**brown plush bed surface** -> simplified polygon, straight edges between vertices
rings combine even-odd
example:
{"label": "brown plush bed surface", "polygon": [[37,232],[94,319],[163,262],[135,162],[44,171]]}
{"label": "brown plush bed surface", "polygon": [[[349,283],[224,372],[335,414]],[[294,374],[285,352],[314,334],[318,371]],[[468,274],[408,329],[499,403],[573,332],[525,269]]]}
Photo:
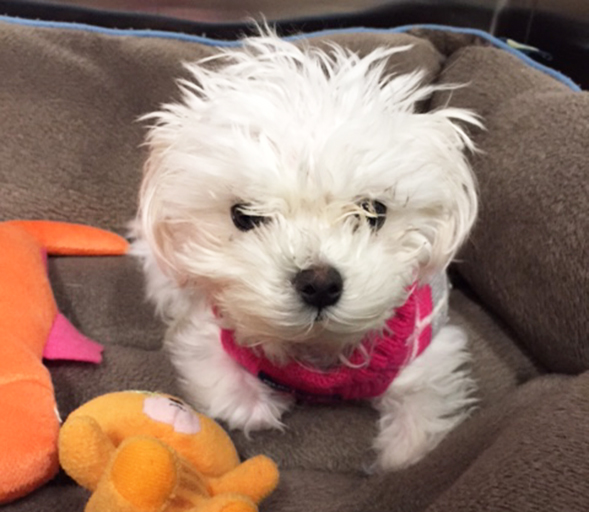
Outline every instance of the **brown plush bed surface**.
{"label": "brown plush bed surface", "polygon": [[[261,506],[264,511],[282,512],[553,511],[589,511],[589,259],[589,94],[577,91],[478,36],[415,28],[410,33],[362,32],[310,38],[304,45],[332,39],[362,53],[381,45],[414,44],[410,51],[394,56],[396,72],[427,68],[429,80],[466,84],[448,96],[440,93],[432,99],[429,109],[444,103],[472,109],[482,115],[487,129],[472,134],[480,151],[471,158],[480,185],[481,213],[473,236],[453,270],[458,283],[451,296],[451,320],[468,330],[480,399],[478,409],[427,458],[407,471],[369,476],[363,470],[374,456],[370,448],[377,414],[365,406],[299,406],[286,417],[286,432],[258,432],[249,440],[239,433],[231,433],[243,458],[262,452],[274,458],[282,469],[279,489]],[[195,42],[157,37],[135,37],[63,28],[50,28],[0,21],[0,219],[44,218],[85,223],[124,233],[134,211],[145,151],[140,147],[146,128],[136,119],[176,95],[174,79],[182,75],[181,62],[211,54],[216,48]],[[60,308],[81,331],[106,345],[104,362],[98,366],[75,363],[49,363],[62,416],[98,394],[116,390],[145,389],[177,393],[172,367],[161,350],[163,327],[143,297],[142,279],[134,261],[128,257],[50,258],[50,276]],[[8,512],[82,511],[88,494],[62,474],[31,495],[2,508]]]}

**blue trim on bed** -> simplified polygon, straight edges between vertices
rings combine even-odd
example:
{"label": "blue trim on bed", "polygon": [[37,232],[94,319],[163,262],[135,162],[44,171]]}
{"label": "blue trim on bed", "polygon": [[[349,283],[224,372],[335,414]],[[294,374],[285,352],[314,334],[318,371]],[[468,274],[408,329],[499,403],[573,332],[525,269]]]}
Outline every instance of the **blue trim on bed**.
{"label": "blue trim on bed", "polygon": [[[508,52],[515,56],[533,68],[545,73],[568,86],[574,91],[578,92],[582,89],[568,77],[561,73],[551,68],[538,63],[522,52],[511,47],[501,40],[482,30],[431,24],[415,24],[386,29],[377,29],[361,27],[348,29],[334,29],[308,33],[286,37],[287,40],[294,40],[318,36],[328,36],[334,34],[357,33],[369,32],[374,33],[398,33],[417,28],[473,35],[483,38],[496,47]],[[240,45],[240,41],[217,40],[205,37],[174,32],[126,29],[117,29],[107,28],[78,23],[35,20],[5,16],[0,16],[0,22],[15,24],[32,27],[77,30],[115,36],[171,39],[220,47],[235,47]]]}

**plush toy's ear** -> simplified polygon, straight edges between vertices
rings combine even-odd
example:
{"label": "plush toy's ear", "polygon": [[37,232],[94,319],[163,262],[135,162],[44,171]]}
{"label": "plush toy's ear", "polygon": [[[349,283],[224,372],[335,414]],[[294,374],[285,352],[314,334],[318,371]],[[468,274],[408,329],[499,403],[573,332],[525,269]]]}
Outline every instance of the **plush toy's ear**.
{"label": "plush toy's ear", "polygon": [[[50,374],[41,361],[47,341],[77,341],[73,347],[68,347],[66,351],[78,356],[69,358],[88,361],[100,359],[100,347],[80,335],[58,312],[47,275],[45,253],[74,254],[121,254],[126,252],[127,242],[116,235],[88,227],[42,221],[15,221],[0,223],[0,380],[0,455],[0,503],[11,501],[28,493],[52,478],[58,470],[57,445],[59,421]],[[60,356],[67,344],[62,343]]]}

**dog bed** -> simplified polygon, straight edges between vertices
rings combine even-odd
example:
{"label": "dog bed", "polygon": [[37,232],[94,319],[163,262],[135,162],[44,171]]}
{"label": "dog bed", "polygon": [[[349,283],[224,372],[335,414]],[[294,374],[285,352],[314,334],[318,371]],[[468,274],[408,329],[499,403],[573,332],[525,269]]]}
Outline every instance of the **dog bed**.
{"label": "dog bed", "polygon": [[[473,372],[479,384],[479,409],[422,462],[402,472],[379,475],[364,472],[374,457],[370,447],[377,415],[366,405],[300,406],[286,417],[286,432],[256,432],[249,441],[241,433],[231,433],[243,457],[265,452],[280,464],[282,483],[261,509],[275,512],[344,511],[589,511],[589,270],[589,208],[589,97],[567,78],[538,64],[484,33],[436,26],[416,26],[390,30],[346,30],[304,35],[298,44],[322,44],[331,39],[363,54],[378,46],[413,44],[412,49],[391,59],[391,70],[399,73],[425,67],[429,81],[466,85],[450,93],[437,93],[424,109],[446,104],[470,108],[482,115],[487,129],[472,134],[480,151],[471,157],[481,193],[481,214],[473,236],[453,269],[456,285],[451,296],[451,321],[467,329],[473,355]],[[144,153],[141,143],[146,129],[136,118],[178,94],[173,79],[183,75],[181,62],[213,54],[218,46],[238,44],[170,33],[107,30],[89,26],[0,18],[0,219],[45,218],[86,223],[124,233],[134,213]],[[83,332],[107,345],[100,367],[76,363],[49,363],[62,416],[96,395],[115,390],[144,389],[177,393],[172,369],[161,349],[163,327],[144,300],[140,273],[132,258],[62,258],[50,258],[50,274],[61,311]],[[8,512],[81,511],[88,494],[62,474],[31,495],[3,508]]]}

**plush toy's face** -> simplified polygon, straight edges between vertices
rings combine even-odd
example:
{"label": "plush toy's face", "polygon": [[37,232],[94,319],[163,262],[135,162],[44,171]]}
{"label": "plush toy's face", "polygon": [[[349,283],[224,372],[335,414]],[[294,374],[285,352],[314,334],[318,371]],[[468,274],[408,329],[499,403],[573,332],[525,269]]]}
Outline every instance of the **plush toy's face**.
{"label": "plush toy's face", "polygon": [[149,429],[152,435],[162,440],[193,464],[195,468],[205,475],[210,476],[219,476],[232,469],[240,462],[232,442],[224,430],[215,422],[209,418],[196,412],[189,406],[177,398],[160,394],[141,394],[143,398],[141,406],[141,414],[152,421],[145,424]]}
{"label": "plush toy's face", "polygon": [[147,397],[144,402],[143,407],[143,412],[148,416],[155,421],[171,425],[175,433],[188,434],[198,434],[201,430],[201,423],[196,413],[180,400],[170,397],[156,395]]}
{"label": "plush toy's face", "polygon": [[103,395],[85,404],[72,413],[71,417],[80,416],[88,416],[93,418],[110,438],[117,445],[127,438],[136,436],[153,437],[162,441],[178,452],[180,456],[186,458],[198,471],[207,476],[219,476],[236,467],[240,462],[233,443],[225,431],[213,420],[196,412],[177,398],[157,393],[128,391]]}

